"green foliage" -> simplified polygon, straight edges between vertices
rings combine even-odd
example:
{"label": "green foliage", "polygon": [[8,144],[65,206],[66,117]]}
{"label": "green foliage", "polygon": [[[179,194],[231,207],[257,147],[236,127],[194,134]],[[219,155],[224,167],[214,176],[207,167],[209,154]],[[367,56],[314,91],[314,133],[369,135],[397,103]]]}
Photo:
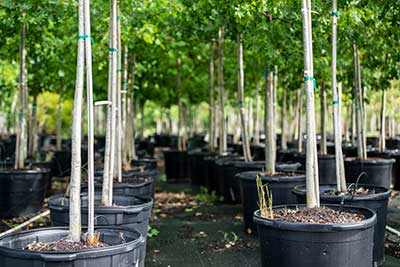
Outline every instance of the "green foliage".
{"label": "green foliage", "polygon": [[220,202],[223,201],[223,196],[217,196],[216,192],[214,191],[213,191],[210,193],[209,193],[207,188],[203,187],[200,187],[200,193],[195,195],[194,198],[196,200],[203,203],[210,205],[216,202]]}
{"label": "green foliage", "polygon": [[152,238],[158,236],[159,232],[160,234],[159,230],[156,230],[158,229],[151,227],[149,224],[148,228],[148,232],[147,236],[150,238]]}

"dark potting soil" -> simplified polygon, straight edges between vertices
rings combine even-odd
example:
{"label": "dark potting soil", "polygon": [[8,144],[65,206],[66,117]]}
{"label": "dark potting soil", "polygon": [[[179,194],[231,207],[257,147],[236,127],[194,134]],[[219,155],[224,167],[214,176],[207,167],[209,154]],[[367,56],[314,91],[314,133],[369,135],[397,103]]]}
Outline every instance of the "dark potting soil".
{"label": "dark potting soil", "polygon": [[348,212],[341,212],[325,207],[320,207],[318,208],[308,208],[300,210],[282,209],[278,209],[273,211],[274,215],[274,220],[290,222],[304,223],[313,224],[342,224],[360,222],[365,220],[365,216],[360,214]]}
{"label": "dark potting soil", "polygon": [[362,187],[360,187],[356,189],[351,189],[345,192],[341,192],[336,190],[329,190],[322,193],[322,195],[337,196],[363,196],[375,194],[375,189],[370,190]]}
{"label": "dark potting soil", "polygon": [[26,250],[34,251],[51,252],[72,252],[79,251],[87,249],[102,248],[104,248],[110,246],[106,244],[101,242],[98,242],[94,244],[90,244],[83,242],[75,242],[68,240],[60,240],[58,241],[46,243],[38,242],[34,242],[23,248]]}
{"label": "dark potting soil", "polygon": [[134,178],[123,178],[123,183],[136,184],[140,184],[145,183],[151,180],[151,178],[149,177],[146,178],[142,177],[136,177]]}
{"label": "dark potting soil", "polygon": [[290,172],[277,172],[272,175],[270,173],[264,172],[260,172],[259,175],[273,177],[286,177],[295,176],[299,176],[299,174],[298,173]]}

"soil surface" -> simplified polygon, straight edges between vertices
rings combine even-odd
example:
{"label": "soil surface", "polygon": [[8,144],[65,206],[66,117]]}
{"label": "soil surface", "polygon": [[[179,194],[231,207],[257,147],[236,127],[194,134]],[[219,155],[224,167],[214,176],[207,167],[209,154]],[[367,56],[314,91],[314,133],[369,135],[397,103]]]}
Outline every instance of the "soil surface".
{"label": "soil surface", "polygon": [[322,195],[338,196],[342,196],[346,195],[351,196],[361,196],[372,195],[376,193],[374,189],[372,190],[366,189],[362,187],[360,187],[356,189],[357,190],[352,189],[346,192],[340,192],[335,190],[331,190],[323,192]]}
{"label": "soil surface", "polygon": [[70,252],[79,251],[87,249],[101,248],[108,247],[108,245],[104,243],[98,242],[95,244],[89,244],[82,242],[75,242],[67,240],[61,240],[57,241],[48,243],[36,242],[30,244],[23,248],[26,250],[34,251],[51,252]]}
{"label": "soil surface", "polygon": [[308,208],[300,210],[282,209],[274,210],[274,220],[290,222],[306,223],[313,224],[342,224],[360,222],[365,220],[365,216],[360,214],[348,212],[341,212],[325,207],[320,207],[318,208]]}

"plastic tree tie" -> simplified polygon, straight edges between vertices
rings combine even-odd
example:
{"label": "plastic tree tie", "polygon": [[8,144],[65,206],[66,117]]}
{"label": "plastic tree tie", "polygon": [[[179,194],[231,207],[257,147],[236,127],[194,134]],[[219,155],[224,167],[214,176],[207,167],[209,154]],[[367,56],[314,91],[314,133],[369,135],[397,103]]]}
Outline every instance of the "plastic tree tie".
{"label": "plastic tree tie", "polygon": [[339,15],[337,11],[333,11],[331,14],[331,16],[338,17],[339,17]]}
{"label": "plastic tree tie", "polygon": [[340,102],[337,100],[333,100],[332,103],[334,105],[338,104]]}
{"label": "plastic tree tie", "polygon": [[310,76],[305,76],[304,79],[304,81],[313,81],[313,86],[314,90],[317,88],[316,81],[314,77]]}
{"label": "plastic tree tie", "polygon": [[92,45],[94,42],[94,38],[89,36],[90,35],[79,35],[79,39],[85,39],[90,38]]}
{"label": "plastic tree tie", "polygon": [[243,101],[240,101],[239,99],[238,104],[239,108],[242,108],[243,106]]}
{"label": "plastic tree tie", "polygon": [[119,73],[123,72],[123,69],[119,68],[121,69],[117,69],[117,73]]}
{"label": "plastic tree tie", "polygon": [[23,112],[19,112],[17,115],[19,120],[21,120],[25,117]]}
{"label": "plastic tree tie", "polygon": [[109,52],[118,52],[118,49],[116,48],[109,48]]}

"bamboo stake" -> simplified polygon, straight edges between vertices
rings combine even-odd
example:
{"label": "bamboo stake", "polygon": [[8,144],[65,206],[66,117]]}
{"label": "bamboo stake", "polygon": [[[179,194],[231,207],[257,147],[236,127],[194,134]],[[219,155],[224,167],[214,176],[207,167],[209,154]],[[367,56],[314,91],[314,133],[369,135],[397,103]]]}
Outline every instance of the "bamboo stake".
{"label": "bamboo stake", "polygon": [[92,57],[91,38],[89,38],[91,36],[90,13],[90,0],[85,0],[84,3],[85,35],[87,38],[85,38],[86,70],[87,102],[88,128],[88,166],[87,164],[88,172],[88,226],[87,241],[90,243],[96,243],[97,239],[94,232],[94,200],[95,196],[94,181],[94,122],[93,99],[93,92],[92,69]]}
{"label": "bamboo stake", "polygon": [[258,115],[260,108],[261,101],[260,100],[260,81],[258,78],[256,81],[256,103],[255,108],[253,112],[254,125],[253,132],[253,143],[257,145],[258,144],[260,143],[260,120]]}
{"label": "bamboo stake", "polygon": [[225,99],[223,79],[223,56],[224,34],[224,26],[221,26],[218,33],[218,79],[219,101],[219,154],[222,155],[226,154],[227,149],[226,138],[226,127],[224,107],[225,107]]}
{"label": "bamboo stake", "polygon": [[0,233],[0,238],[7,235],[15,232],[26,227],[42,218],[46,217],[50,215],[50,210],[45,210],[45,211],[37,215],[22,223],[4,232]]}
{"label": "bamboo stake", "polygon": [[300,153],[303,151],[303,147],[302,149],[303,143],[303,134],[302,125],[303,127],[302,118],[303,114],[302,110],[303,102],[303,96],[302,89],[298,89],[297,92],[297,102],[296,119],[297,117],[296,123],[297,129],[296,127],[297,133],[297,152]]}
{"label": "bamboo stake", "polygon": [[116,172],[117,178],[119,183],[122,183],[122,135],[122,108],[121,85],[121,77],[122,71],[121,66],[122,68],[121,59],[122,59],[121,32],[120,14],[119,1],[117,1],[117,30],[116,28],[117,34],[117,47],[118,51],[117,62],[117,75],[116,80],[117,78],[116,90],[117,90],[116,94],[117,98],[116,97],[117,105],[116,104],[117,112],[117,123],[116,155]]}
{"label": "bamboo stake", "polygon": [[283,85],[282,103],[281,116],[281,148],[284,152],[285,151],[288,149],[287,144],[287,134],[288,136],[287,129],[287,94],[285,86],[285,82]]}
{"label": "bamboo stake", "polygon": [[325,83],[324,80],[321,84],[320,97],[321,113],[320,111],[320,127],[321,133],[320,150],[320,154],[322,155],[326,155],[328,154],[327,150],[327,146],[326,127],[326,115],[327,109],[326,100]]}

